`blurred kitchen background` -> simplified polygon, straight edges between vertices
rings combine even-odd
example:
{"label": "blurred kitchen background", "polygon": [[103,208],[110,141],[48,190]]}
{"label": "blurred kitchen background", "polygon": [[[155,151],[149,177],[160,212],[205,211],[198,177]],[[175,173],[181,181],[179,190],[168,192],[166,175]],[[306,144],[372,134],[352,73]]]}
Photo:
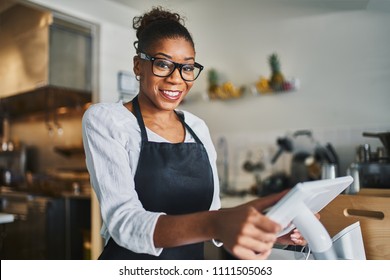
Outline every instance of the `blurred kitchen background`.
{"label": "blurred kitchen background", "polygon": [[[133,43],[136,39],[131,19],[158,4],[173,9],[187,16],[186,25],[194,37],[198,62],[206,67],[181,107],[201,117],[208,124],[218,155],[222,195],[264,195],[299,181],[351,174],[359,168],[361,188],[390,188],[389,140],[390,124],[390,32],[390,0],[242,0],[185,0],[147,1],[125,0],[32,0],[28,1],[0,0],[0,108],[2,144],[0,154],[2,212],[14,214],[14,221],[3,224],[0,248],[1,258],[48,259],[96,259],[102,247],[99,210],[86,173],[81,135],[81,116],[91,103],[131,99],[138,89],[132,74]],[[285,77],[280,87],[272,88],[271,79],[276,66]],[[277,54],[277,61],[270,62],[270,54]]]}

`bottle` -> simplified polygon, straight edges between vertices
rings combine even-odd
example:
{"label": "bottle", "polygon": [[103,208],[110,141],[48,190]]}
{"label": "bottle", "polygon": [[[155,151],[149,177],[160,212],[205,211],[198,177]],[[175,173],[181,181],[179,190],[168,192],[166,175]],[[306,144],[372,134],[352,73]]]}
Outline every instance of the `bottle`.
{"label": "bottle", "polygon": [[338,176],[337,171],[337,165],[332,163],[325,163],[322,165],[321,172],[321,179],[333,179],[337,177]]}
{"label": "bottle", "polygon": [[2,126],[1,133],[1,145],[0,150],[3,151],[8,151],[9,135],[9,121],[7,117],[6,116],[2,118],[2,123],[1,128]]}
{"label": "bottle", "polygon": [[344,193],[347,194],[355,194],[359,192],[360,190],[359,168],[359,167],[356,163],[352,163],[348,169],[347,170],[347,175],[351,176],[353,179],[353,180],[352,184],[345,189]]}

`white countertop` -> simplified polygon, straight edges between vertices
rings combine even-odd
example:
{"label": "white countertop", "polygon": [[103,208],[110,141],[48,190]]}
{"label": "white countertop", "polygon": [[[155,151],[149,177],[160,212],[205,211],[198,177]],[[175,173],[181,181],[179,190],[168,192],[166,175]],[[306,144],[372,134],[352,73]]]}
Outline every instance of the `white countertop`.
{"label": "white countertop", "polygon": [[14,215],[12,214],[4,213],[0,213],[0,224],[9,223],[13,222],[14,220]]}

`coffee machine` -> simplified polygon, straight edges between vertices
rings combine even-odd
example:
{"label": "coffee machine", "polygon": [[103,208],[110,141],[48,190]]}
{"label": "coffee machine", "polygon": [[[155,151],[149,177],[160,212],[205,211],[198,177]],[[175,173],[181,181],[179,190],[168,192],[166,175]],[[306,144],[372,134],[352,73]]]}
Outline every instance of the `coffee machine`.
{"label": "coffee machine", "polygon": [[360,145],[357,149],[356,154],[356,165],[359,171],[359,178],[361,187],[366,188],[390,188],[390,132],[370,133],[372,132],[363,132],[363,137],[374,137],[379,139],[383,145],[377,148],[376,151],[372,151],[369,144]]}

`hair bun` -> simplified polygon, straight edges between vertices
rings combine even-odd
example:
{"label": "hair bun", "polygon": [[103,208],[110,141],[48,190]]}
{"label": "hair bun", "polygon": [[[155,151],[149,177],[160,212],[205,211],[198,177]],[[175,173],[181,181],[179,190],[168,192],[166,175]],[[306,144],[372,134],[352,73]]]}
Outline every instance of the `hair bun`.
{"label": "hair bun", "polygon": [[178,14],[162,8],[161,6],[156,6],[158,7],[153,7],[150,11],[142,15],[143,16],[134,17],[133,22],[133,27],[136,31],[136,34],[137,38],[140,38],[140,35],[145,28],[152,23],[156,22],[157,21],[174,21],[184,25],[184,19]]}
{"label": "hair bun", "polygon": [[184,25],[184,18],[177,13],[164,9],[159,6],[152,8],[150,11],[133,19],[133,27],[136,31],[137,40],[133,44],[137,53],[142,52],[146,52],[157,42],[163,39],[172,39],[183,38],[191,44],[194,49],[194,43],[191,35]]}

